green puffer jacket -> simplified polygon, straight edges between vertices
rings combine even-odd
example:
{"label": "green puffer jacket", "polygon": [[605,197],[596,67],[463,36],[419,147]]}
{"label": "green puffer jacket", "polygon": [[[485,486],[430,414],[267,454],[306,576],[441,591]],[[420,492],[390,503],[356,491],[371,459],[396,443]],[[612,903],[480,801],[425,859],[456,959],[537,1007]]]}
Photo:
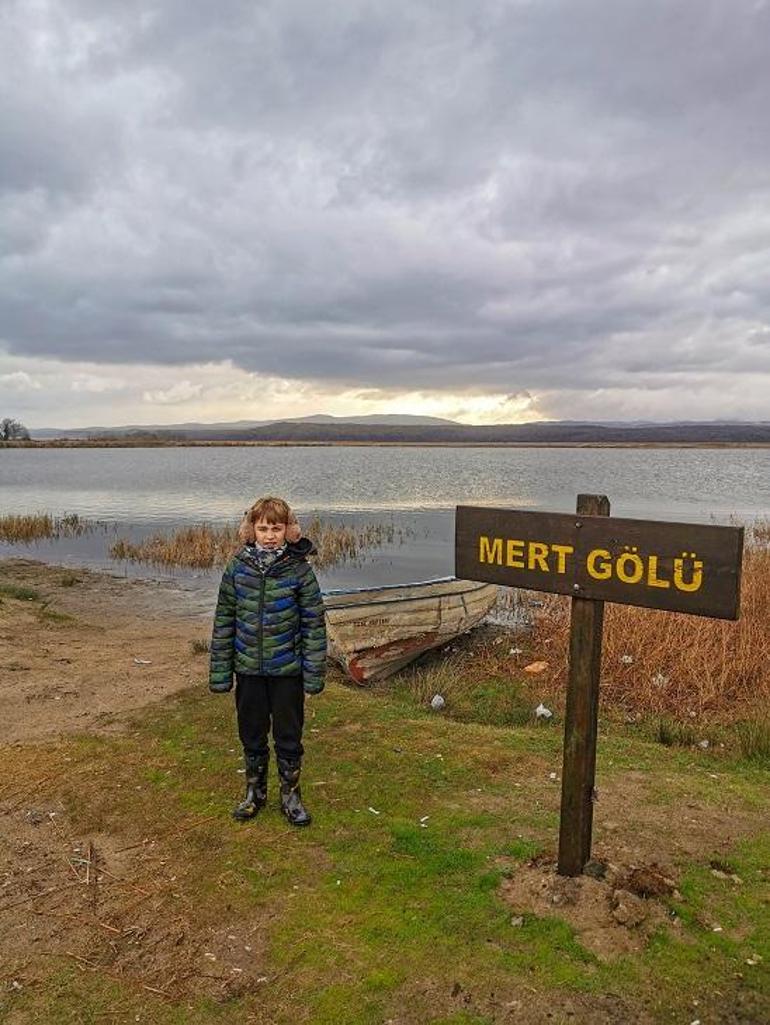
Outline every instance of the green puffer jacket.
{"label": "green puffer jacket", "polygon": [[302,537],[298,542],[288,544],[284,553],[263,573],[245,546],[227,563],[220,586],[211,644],[209,689],[218,693],[232,690],[234,672],[270,676],[301,675],[306,693],[318,693],[323,689],[326,663],[326,636],[323,601],[315,574],[305,558],[314,551],[311,541]]}

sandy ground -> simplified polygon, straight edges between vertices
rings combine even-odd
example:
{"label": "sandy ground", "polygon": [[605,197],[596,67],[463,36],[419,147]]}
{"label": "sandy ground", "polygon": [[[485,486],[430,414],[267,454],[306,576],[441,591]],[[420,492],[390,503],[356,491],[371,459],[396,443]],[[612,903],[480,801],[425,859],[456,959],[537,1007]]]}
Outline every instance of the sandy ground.
{"label": "sandy ground", "polygon": [[154,582],[49,566],[28,560],[17,559],[0,562],[0,584],[33,588],[44,600],[22,603],[6,599],[0,606],[0,744],[42,741],[74,729],[95,732],[119,728],[122,716],[197,683],[205,682],[206,657],[193,654],[192,641],[209,639],[215,595],[209,608],[204,596],[169,581]]}

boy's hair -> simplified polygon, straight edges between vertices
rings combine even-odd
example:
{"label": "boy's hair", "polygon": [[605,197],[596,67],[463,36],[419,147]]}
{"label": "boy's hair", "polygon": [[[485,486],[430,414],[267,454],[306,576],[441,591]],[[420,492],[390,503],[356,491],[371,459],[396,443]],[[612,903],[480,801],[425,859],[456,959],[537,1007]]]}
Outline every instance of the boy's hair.
{"label": "boy's hair", "polygon": [[270,496],[266,496],[256,501],[247,512],[248,521],[253,524],[259,520],[263,520],[270,524],[287,524],[294,519],[291,509],[286,500]]}
{"label": "boy's hair", "polygon": [[[256,521],[263,520],[271,524],[286,524],[290,532],[286,539],[296,541],[300,535],[296,517],[287,502],[279,498],[268,496],[256,501],[250,508],[245,510],[243,519],[237,531],[238,541],[244,544],[255,543],[255,530],[254,525]],[[291,533],[292,527],[294,532],[293,537]]]}

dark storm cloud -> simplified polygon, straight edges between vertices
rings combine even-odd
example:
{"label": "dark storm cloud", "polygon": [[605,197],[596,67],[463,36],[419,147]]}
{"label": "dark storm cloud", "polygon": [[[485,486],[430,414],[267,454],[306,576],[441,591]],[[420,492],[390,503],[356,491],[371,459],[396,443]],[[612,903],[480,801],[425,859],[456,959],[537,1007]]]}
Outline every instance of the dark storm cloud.
{"label": "dark storm cloud", "polygon": [[769,133],[765,108],[770,89],[770,6],[760,2],[553,0],[510,2],[250,2],[133,4],[64,0],[47,5],[10,4],[2,55],[10,83],[0,121],[0,339],[11,352],[101,362],[182,364],[230,358],[243,369],[349,385],[493,390],[657,385],[661,374],[767,372],[770,311]]}

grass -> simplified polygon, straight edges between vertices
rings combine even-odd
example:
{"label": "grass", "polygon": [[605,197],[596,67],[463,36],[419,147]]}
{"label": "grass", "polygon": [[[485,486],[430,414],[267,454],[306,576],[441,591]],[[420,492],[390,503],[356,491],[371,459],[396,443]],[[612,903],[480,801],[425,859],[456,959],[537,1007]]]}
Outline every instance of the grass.
{"label": "grass", "polygon": [[[110,556],[118,560],[144,563],[155,566],[174,566],[192,568],[211,568],[223,566],[240,546],[236,527],[217,527],[207,523],[179,529],[171,534],[156,534],[140,542],[132,542],[124,538],[117,539],[109,549]],[[320,570],[341,563],[360,561],[366,551],[396,541],[403,543],[410,534],[406,529],[398,528],[391,522],[377,522],[354,526],[332,523],[314,515],[303,528],[304,533],[314,542],[316,553],[311,560]]]}
{"label": "grass", "polygon": [[770,717],[765,713],[760,717],[738,723],[736,728],[738,736],[741,755],[747,761],[770,767]]}
{"label": "grass", "polygon": [[109,555],[116,560],[143,563],[158,567],[210,568],[224,565],[239,546],[237,527],[215,527],[208,524],[182,528],[170,534],[155,534],[139,542],[134,542],[119,537],[109,548]]}
{"label": "grass", "polygon": [[411,536],[411,532],[405,528],[397,528],[393,522],[374,522],[361,525],[356,527],[328,522],[317,515],[309,520],[303,532],[313,541],[318,554],[313,558],[314,565],[321,569],[347,562],[359,562],[366,551],[396,542],[402,544]]}
{"label": "grass", "polygon": [[0,584],[0,596],[10,598],[21,601],[38,601],[42,600],[42,595],[37,590],[25,586],[10,584]]}
{"label": "grass", "polygon": [[[60,1022],[143,1021],[172,1025],[177,1022],[378,1025],[389,1018],[415,1024],[495,1022],[504,1004],[525,998],[547,1021],[568,1021],[565,1000],[590,1007],[599,993],[614,993],[620,1020],[636,1020],[643,1010],[656,1021],[684,1020],[693,999],[704,999],[704,978],[729,1008],[738,988],[764,1009],[770,1009],[770,984],[744,962],[756,955],[770,957],[764,890],[767,841],[753,836],[685,865],[676,911],[683,923],[680,937],[662,933],[638,954],[607,963],[596,959],[562,917],[525,914],[518,929],[498,892],[508,858],[520,863],[554,848],[559,788],[544,792],[542,780],[561,750],[559,731],[460,723],[417,710],[400,695],[352,692],[332,683],[326,694],[308,704],[304,793],[316,821],[308,831],[290,831],[276,810],[273,774],[269,809],[245,827],[232,822],[228,813],[241,785],[230,700],[194,691],[137,720],[128,734],[70,739],[48,747],[43,798],[33,748],[11,748],[5,754],[4,791],[34,781],[34,800],[61,809],[66,837],[115,837],[112,846],[137,851],[147,860],[119,862],[125,912],[114,903],[104,925],[150,928],[141,908],[164,908],[153,917],[178,921],[184,934],[202,939],[218,928],[240,935],[249,923],[264,937],[257,962],[266,982],[216,1000],[171,982],[168,998],[146,990],[174,976],[168,948],[156,945],[146,961],[109,968],[111,932],[73,924],[72,949],[97,967],[78,966],[63,953],[44,959],[39,983],[0,997],[20,1025],[43,1019]],[[600,773],[622,781],[626,769],[610,765],[622,755],[632,766],[646,765],[652,782],[681,791],[680,801],[700,785],[685,758],[642,739],[600,740]],[[768,789],[762,775],[734,766],[730,776],[759,799]],[[708,861],[717,854],[744,880],[740,886],[712,876]],[[724,935],[711,932],[712,918],[724,927]],[[146,943],[156,943],[162,932],[148,932]],[[531,815],[539,801],[544,814]]]}
{"label": "grass", "polygon": [[75,617],[51,608],[52,599],[46,597],[36,589],[20,585],[10,584],[0,584],[0,602],[4,597],[19,601],[36,603],[37,607],[35,611],[40,622],[52,624],[68,624],[76,622]]}
{"label": "grass", "polygon": [[663,718],[658,721],[654,737],[657,742],[668,747],[675,746],[692,747],[699,743],[700,733],[688,722],[683,723]]}
{"label": "grass", "polygon": [[28,543],[40,540],[80,536],[93,530],[95,525],[73,513],[59,517],[55,517],[48,513],[38,513],[22,515],[0,515],[0,541],[7,543]]}
{"label": "grass", "polygon": [[[605,605],[601,686],[602,712],[624,719],[664,722],[661,742],[666,743],[667,722],[690,726],[693,744],[703,739],[703,724],[728,724],[740,720],[763,722],[770,695],[770,548],[752,542],[744,552],[741,616],[736,623],[614,604]],[[532,709],[541,701],[558,713],[563,711],[568,669],[570,601],[558,595],[540,595],[520,601],[517,609],[503,608],[504,613],[520,623],[530,615],[532,625],[529,631],[488,636],[479,645],[456,644],[460,654],[444,651],[436,662],[427,661],[404,678],[417,701],[424,701],[429,691],[441,693],[447,698],[447,713],[463,719],[473,702],[479,703],[478,687],[495,692],[490,715],[484,718],[481,708],[473,716],[489,722],[503,721],[505,701],[511,703],[513,720],[520,697]],[[524,667],[534,662],[545,662],[545,671],[529,676]],[[528,611],[533,600],[537,609]]]}
{"label": "grass", "polygon": [[396,695],[405,696],[423,706],[427,706],[435,695],[441,695],[446,703],[442,712],[459,721],[486,723],[494,725],[521,725],[534,720],[534,705],[522,682],[512,678],[494,665],[486,666],[477,648],[470,652],[463,650],[441,654],[404,670],[388,685]]}
{"label": "grass", "polygon": [[770,545],[770,517],[759,517],[747,525],[749,537],[749,543],[756,545]]}

